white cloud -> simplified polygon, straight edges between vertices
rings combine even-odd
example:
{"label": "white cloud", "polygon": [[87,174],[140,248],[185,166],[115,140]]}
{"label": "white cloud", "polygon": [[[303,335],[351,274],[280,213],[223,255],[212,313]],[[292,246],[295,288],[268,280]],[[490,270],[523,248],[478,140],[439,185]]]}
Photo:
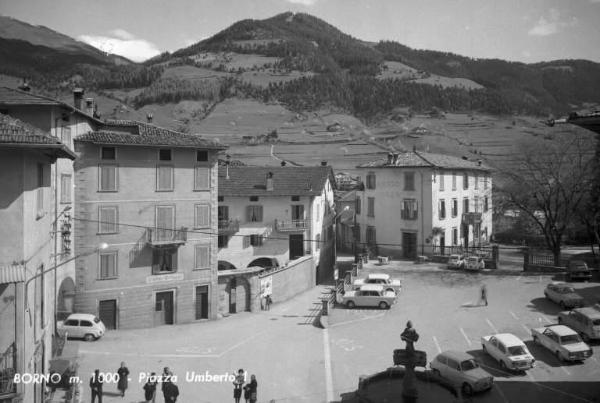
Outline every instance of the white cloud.
{"label": "white cloud", "polygon": [[161,53],[159,49],[152,42],[136,37],[127,31],[122,29],[114,29],[106,35],[80,35],[77,39],[93,46],[105,52],[123,56],[133,61],[138,62],[144,61]]}
{"label": "white cloud", "polygon": [[[572,17],[568,20],[562,20],[560,13],[557,9],[551,8],[547,16],[541,16],[534,27],[531,28],[528,32],[529,35],[536,36],[547,36],[552,35],[558,32],[562,29],[568,27],[577,25],[578,21],[576,17]],[[596,1],[600,2],[600,0],[592,0]]]}
{"label": "white cloud", "polygon": [[315,4],[318,0],[284,0],[290,3],[296,4],[300,4],[306,6],[311,6]]}

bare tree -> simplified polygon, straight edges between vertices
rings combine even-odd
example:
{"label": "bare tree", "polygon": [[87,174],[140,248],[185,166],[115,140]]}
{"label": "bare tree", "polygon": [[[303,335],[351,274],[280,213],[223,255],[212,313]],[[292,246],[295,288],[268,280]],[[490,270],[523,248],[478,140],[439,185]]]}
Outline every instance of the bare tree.
{"label": "bare tree", "polygon": [[568,132],[564,132],[552,140],[523,141],[519,143],[510,168],[503,169],[500,173],[500,185],[498,189],[510,204],[531,218],[539,228],[544,237],[545,243],[554,256],[555,265],[559,265],[563,236],[580,218],[577,213],[584,207],[585,200],[590,197],[593,181],[593,169],[594,161],[590,137]]}

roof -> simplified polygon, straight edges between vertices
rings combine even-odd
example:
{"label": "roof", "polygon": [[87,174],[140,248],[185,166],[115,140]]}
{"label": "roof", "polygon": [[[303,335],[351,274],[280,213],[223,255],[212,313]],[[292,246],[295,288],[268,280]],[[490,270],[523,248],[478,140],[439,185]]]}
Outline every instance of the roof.
{"label": "roof", "polygon": [[597,319],[600,318],[600,310],[594,307],[584,307],[580,308],[577,308],[573,310],[579,312],[582,314],[588,317],[593,319]]}
{"label": "roof", "polygon": [[134,121],[105,121],[99,126],[99,130],[86,133],[74,138],[78,142],[87,142],[96,144],[125,145],[142,145],[151,147],[154,146],[165,146],[179,148],[199,148],[219,150],[223,150],[228,147],[213,140],[207,139],[199,135],[183,133],[157,126],[152,124]]}
{"label": "roof", "polygon": [[[328,178],[332,187],[335,188],[335,182],[332,168],[328,166],[298,167],[289,166],[283,167],[248,167],[219,167],[218,190],[218,196],[316,196],[322,193]],[[273,176],[273,190],[266,190],[266,179],[269,172]]]}
{"label": "roof", "polygon": [[576,332],[569,327],[565,325],[555,324],[557,325],[551,325],[546,327],[553,329],[551,330],[559,336],[564,336],[576,334],[578,333]]}
{"label": "roof", "polygon": [[53,150],[58,158],[64,158],[75,159],[77,155],[58,139],[42,131],[27,123],[0,113],[0,147],[5,148],[28,148]]}
{"label": "roof", "polygon": [[462,351],[452,350],[446,350],[437,355],[442,355],[449,358],[454,359],[458,361],[468,360],[472,360],[475,359],[475,358],[467,353]]}
{"label": "roof", "polygon": [[94,319],[96,316],[97,315],[85,313],[73,313],[68,316],[67,319]]}
{"label": "roof", "polygon": [[25,282],[25,267],[20,264],[11,264],[13,265],[0,266],[0,284],[12,283]]}
{"label": "roof", "polygon": [[379,273],[369,273],[367,276],[367,278],[372,279],[384,279],[386,280],[390,278],[390,276],[389,274]]}
{"label": "roof", "polygon": [[499,334],[495,334],[494,337],[500,341],[508,347],[515,346],[520,346],[524,344],[523,341],[516,336],[512,334],[508,333],[503,333]]}
{"label": "roof", "polygon": [[600,135],[600,110],[590,114],[582,115],[575,113],[570,114],[566,121],[567,122],[581,127],[594,132]]}
{"label": "roof", "polygon": [[377,284],[365,284],[360,286],[360,290],[363,291],[383,291],[383,285]]}
{"label": "roof", "polygon": [[[479,161],[469,160],[448,155],[438,154],[416,151],[410,151],[401,153],[389,154],[388,157],[369,162],[358,166],[358,168],[434,168],[443,169],[470,170],[491,171],[492,169]],[[389,162],[394,155],[398,155],[395,162]]]}

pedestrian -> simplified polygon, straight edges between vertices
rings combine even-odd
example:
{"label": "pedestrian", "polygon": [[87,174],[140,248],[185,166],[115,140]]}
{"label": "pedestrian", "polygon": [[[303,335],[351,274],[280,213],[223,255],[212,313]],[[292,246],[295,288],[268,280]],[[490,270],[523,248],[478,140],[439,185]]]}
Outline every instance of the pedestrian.
{"label": "pedestrian", "polygon": [[269,310],[270,310],[270,307],[272,303],[272,300],[270,295],[267,295],[266,298],[266,309]]}
{"label": "pedestrian", "polygon": [[243,388],[244,394],[245,403],[249,403],[251,395],[251,388],[250,384],[246,384]]}
{"label": "pedestrian", "polygon": [[487,289],[485,284],[482,284],[480,294],[480,304],[485,304],[485,306],[488,306],[487,293]]}
{"label": "pedestrian", "polygon": [[167,378],[166,382],[163,383],[163,394],[165,403],[175,403],[179,394],[179,390],[177,386],[177,385],[172,382],[171,378]]}
{"label": "pedestrian", "polygon": [[128,385],[128,379],[129,371],[125,364],[125,362],[121,362],[121,367],[117,370],[118,378],[117,388],[121,393],[121,397],[124,397],[126,389],[127,389]]}
{"label": "pedestrian", "polygon": [[99,369],[95,369],[94,374],[90,379],[89,384],[91,391],[91,403],[95,403],[97,396],[98,398],[98,403],[102,403],[102,394],[103,380],[101,375]]}
{"label": "pedestrian", "polygon": [[156,374],[155,372],[152,372],[148,380],[144,386],[143,388],[144,390],[145,399],[146,403],[155,403],[157,383]]}
{"label": "pedestrian", "polygon": [[170,376],[171,372],[169,367],[165,367],[164,366],[163,371],[161,378],[161,391],[164,395],[164,391],[166,383],[165,381],[170,379]]}
{"label": "pedestrian", "polygon": [[251,380],[249,384],[250,394],[250,403],[256,403],[257,401],[257,383],[255,375],[251,375]]}
{"label": "pedestrian", "polygon": [[233,383],[234,387],[234,392],[233,394],[235,403],[239,403],[241,398],[243,385],[245,380],[244,371],[243,369],[239,369],[237,374]]}

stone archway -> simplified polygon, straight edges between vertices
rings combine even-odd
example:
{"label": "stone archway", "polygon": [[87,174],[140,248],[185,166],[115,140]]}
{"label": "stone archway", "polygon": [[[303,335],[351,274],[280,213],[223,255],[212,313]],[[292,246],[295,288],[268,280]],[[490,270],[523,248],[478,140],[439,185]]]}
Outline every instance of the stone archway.
{"label": "stone archway", "polygon": [[61,283],[56,297],[57,299],[57,313],[56,311],[57,320],[64,320],[69,314],[73,313],[73,309],[75,294],[75,283],[71,277],[66,277]]}
{"label": "stone archway", "polygon": [[236,270],[237,268],[236,266],[229,262],[224,260],[219,260],[218,263],[218,271],[227,270]]}
{"label": "stone archway", "polygon": [[227,307],[225,311],[231,314],[240,312],[251,311],[251,289],[249,281],[243,276],[236,276],[229,279],[225,288],[226,300]]}
{"label": "stone archway", "polygon": [[261,257],[255,259],[248,264],[247,267],[262,267],[268,269],[275,268],[279,267],[279,263],[277,259],[272,257]]}

